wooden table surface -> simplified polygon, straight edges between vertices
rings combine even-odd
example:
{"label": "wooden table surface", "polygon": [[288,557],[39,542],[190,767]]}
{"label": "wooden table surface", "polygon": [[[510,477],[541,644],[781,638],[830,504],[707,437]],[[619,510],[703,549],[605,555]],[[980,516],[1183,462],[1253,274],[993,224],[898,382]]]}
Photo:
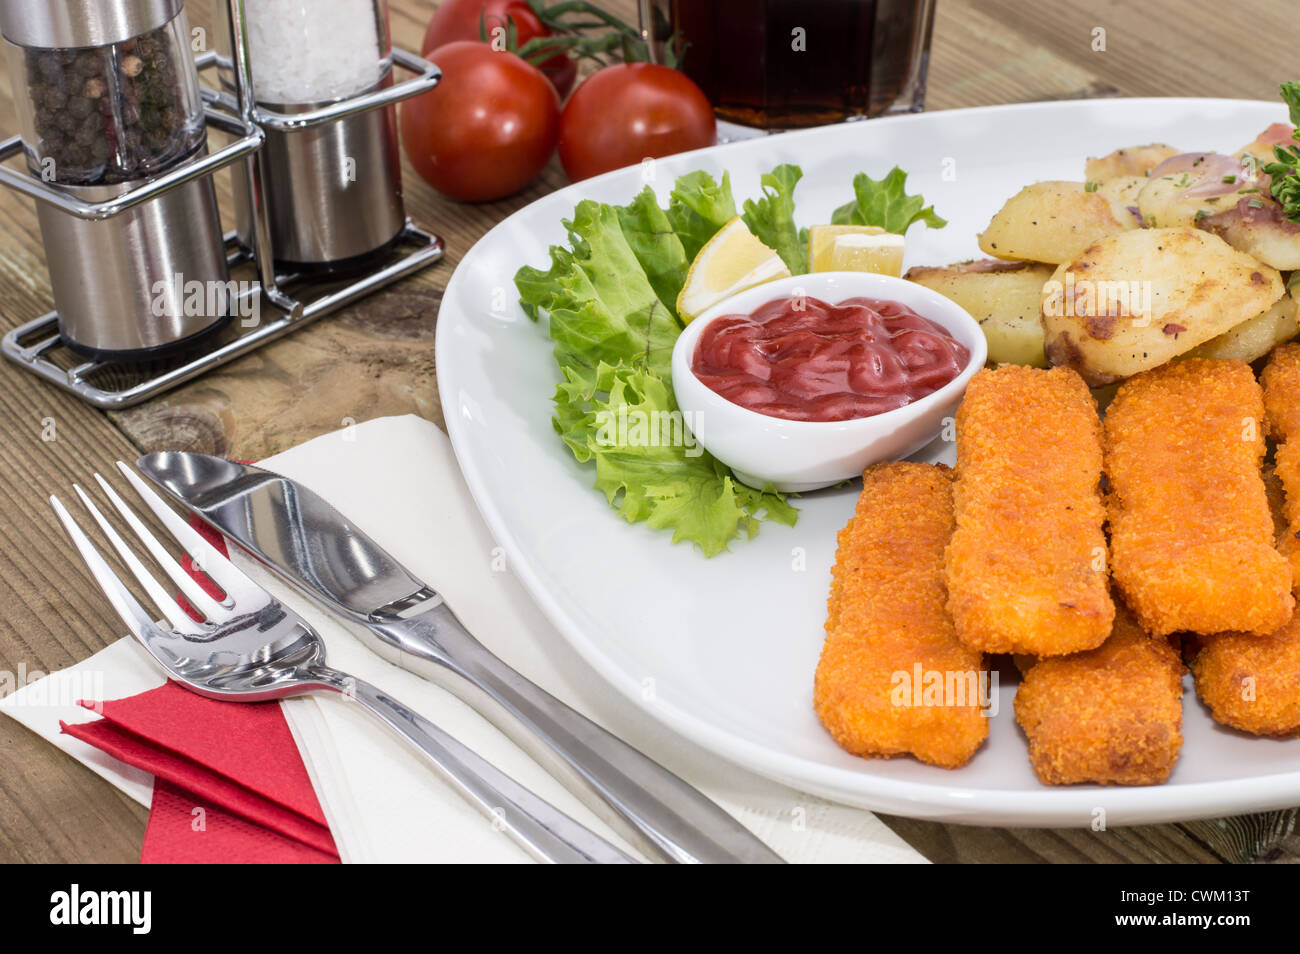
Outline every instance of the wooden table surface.
{"label": "wooden table surface", "polygon": [[[442,289],[459,259],[487,229],[515,210],[567,182],[555,161],[524,193],[502,202],[471,207],[443,200],[406,168],[408,212],[446,238],[447,260],[422,275],[138,408],[110,415],[91,408],[0,361],[0,672],[51,671],[84,659],[120,636],[123,627],[88,581],[45,500],[49,494],[143,451],[184,449],[259,459],[351,422],[414,412],[442,425],[436,382],[433,332]],[[1288,0],[1150,0],[1146,2],[1054,0],[939,0],[929,82],[930,110],[1088,96],[1219,96],[1274,99],[1278,82],[1291,78],[1300,31]],[[0,718],[0,862],[128,862],[138,859],[147,811],[13,721]],[[1214,821],[1093,831],[975,828],[885,817],[886,823],[933,861],[1199,862],[1300,860],[1293,810]],[[33,204],[0,190],[0,328],[7,330],[52,308]],[[416,50],[435,4],[427,0],[390,0],[395,42]],[[18,127],[6,79],[0,81],[0,128],[13,133]],[[191,20],[207,23],[207,2],[191,0]],[[611,0],[608,5],[631,18],[632,0]],[[1105,29],[1105,51],[1094,50],[1095,29]]]}

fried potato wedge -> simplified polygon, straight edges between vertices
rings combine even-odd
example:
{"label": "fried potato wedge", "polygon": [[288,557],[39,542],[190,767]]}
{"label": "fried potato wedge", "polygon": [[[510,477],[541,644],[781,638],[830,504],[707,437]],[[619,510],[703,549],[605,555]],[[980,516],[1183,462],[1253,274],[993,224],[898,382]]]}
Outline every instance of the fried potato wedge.
{"label": "fried potato wedge", "polygon": [[1090,181],[1097,181],[1120,177],[1142,177],[1161,162],[1179,152],[1175,147],[1160,143],[1118,149],[1100,158],[1089,157],[1085,164],[1085,178]]}
{"label": "fried potato wedge", "polygon": [[1043,286],[1053,273],[1053,267],[1044,264],[982,260],[937,267],[914,267],[905,274],[906,279],[933,289],[961,306],[979,322],[987,340],[989,360],[999,364],[1013,364],[1047,367],[1044,351],[1044,334],[1040,315]]}
{"label": "fried potato wedge", "polygon": [[1091,244],[1109,235],[1138,227],[1138,221],[1123,205],[1096,190],[1090,192],[1084,182],[1046,181],[1027,186],[1005,203],[979,238],[979,246],[985,253],[998,258],[1059,264],[1070,260]]}
{"label": "fried potato wedge", "polygon": [[1263,313],[1234,327],[1188,352],[1188,356],[1218,359],[1233,359],[1251,363],[1268,354],[1278,345],[1293,340],[1300,332],[1300,320],[1296,299],[1289,293]]}
{"label": "fried potato wedge", "polygon": [[1074,260],[1059,267],[1044,287],[1042,311],[1045,334],[1045,354],[1050,364],[1075,368],[1092,387],[1108,384],[1162,364],[1270,309],[1286,292],[1279,273],[1209,233],[1194,228],[1140,229],[1110,236],[1088,247]]}

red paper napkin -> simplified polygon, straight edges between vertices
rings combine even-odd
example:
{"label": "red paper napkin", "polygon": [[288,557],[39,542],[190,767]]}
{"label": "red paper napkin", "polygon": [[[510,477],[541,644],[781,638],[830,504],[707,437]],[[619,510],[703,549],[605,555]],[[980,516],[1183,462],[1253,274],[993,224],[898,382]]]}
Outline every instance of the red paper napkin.
{"label": "red paper napkin", "polygon": [[338,861],[337,851],[299,752],[277,703],[240,703],[209,700],[170,682],[158,688],[127,699],[82,704],[102,712],[102,720],[62,727],[63,731],[155,776],[157,783],[141,861],[169,862]]}
{"label": "red paper napkin", "polygon": [[[172,681],[156,689],[119,701],[81,703],[103,715],[100,720],[73,725],[61,722],[61,730],[155,776],[155,789],[141,856],[141,863],[339,863],[338,853],[308,775],[279,704],[227,702],[200,697]],[[197,520],[190,521],[225,554],[225,545],[219,534]],[[221,592],[186,560],[185,567],[210,593]]]}

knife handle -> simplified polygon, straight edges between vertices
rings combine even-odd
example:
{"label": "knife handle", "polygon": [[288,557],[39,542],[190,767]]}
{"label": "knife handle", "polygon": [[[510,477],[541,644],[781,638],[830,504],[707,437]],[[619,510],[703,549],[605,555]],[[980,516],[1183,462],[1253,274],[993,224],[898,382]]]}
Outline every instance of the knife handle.
{"label": "knife handle", "polygon": [[783,863],[783,859],[697,789],[519,674],[473,637],[444,602],[411,619],[368,623],[377,635],[400,653],[397,664],[448,689],[493,723],[621,833],[653,857],[672,863]]}

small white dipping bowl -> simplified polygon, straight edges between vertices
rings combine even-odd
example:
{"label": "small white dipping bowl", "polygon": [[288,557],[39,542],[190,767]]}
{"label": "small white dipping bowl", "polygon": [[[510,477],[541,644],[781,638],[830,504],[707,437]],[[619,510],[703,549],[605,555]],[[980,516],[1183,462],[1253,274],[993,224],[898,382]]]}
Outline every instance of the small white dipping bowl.
{"label": "small white dipping bowl", "polygon": [[[677,402],[698,443],[732,469],[743,483],[760,488],[769,485],[782,492],[803,492],[830,486],[859,476],[866,466],[880,461],[905,458],[933,440],[940,432],[944,419],[953,415],[969,380],[987,361],[987,343],[977,321],[963,308],[928,288],[891,276],[853,272],[827,272],[795,276],[756,286],[717,304],[692,321],[677,339],[672,356],[672,378]],[[772,300],[802,296],[817,298],[833,305],[855,296],[900,302],[943,328],[971,353],[969,363],[954,380],[935,392],[905,406],[870,417],[834,422],[804,422],[775,418],[734,404],[703,384],[691,370],[696,343],[711,321],[726,315],[748,315]]]}

